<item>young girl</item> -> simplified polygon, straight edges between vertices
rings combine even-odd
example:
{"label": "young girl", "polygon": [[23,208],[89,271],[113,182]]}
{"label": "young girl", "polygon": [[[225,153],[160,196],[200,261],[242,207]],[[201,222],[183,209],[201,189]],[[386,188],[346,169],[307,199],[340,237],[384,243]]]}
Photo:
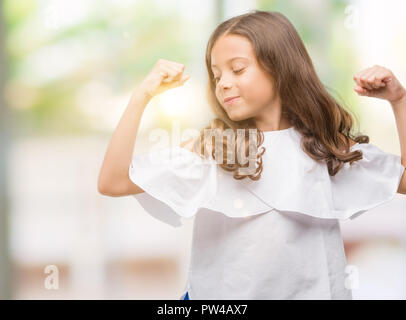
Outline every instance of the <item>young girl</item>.
{"label": "young girl", "polygon": [[390,70],[377,65],[361,71],[354,78],[356,85],[354,89],[359,95],[388,99],[394,112],[400,140],[402,157],[386,153],[369,142],[368,135],[354,135],[352,117],[326,90],[317,75],[306,49],[293,25],[281,13],[256,10],[224,21],[214,31],[207,46],[206,63],[209,77],[208,92],[209,103],[218,117],[207,128],[233,133],[255,129],[255,167],[250,170],[237,159],[230,164],[229,158],[219,160],[217,149],[220,145],[232,151],[234,161],[236,152],[242,145],[252,147],[252,139],[244,134],[244,141],[222,139],[210,148],[211,139],[202,131],[200,137],[180,146],[163,148],[157,153],[148,152],[133,156],[133,147],[143,112],[151,97],[172,88],[180,86],[190,77],[183,74],[184,64],[160,59],[134,93],[110,141],[100,173],[98,185],[100,193],[111,196],[134,195],[147,212],[164,222],[174,226],[181,226],[181,218],[194,217],[192,250],[187,283],[180,299],[352,299],[351,286],[339,224],[339,220],[353,219],[363,212],[391,200],[398,193],[406,194],[406,91]]}

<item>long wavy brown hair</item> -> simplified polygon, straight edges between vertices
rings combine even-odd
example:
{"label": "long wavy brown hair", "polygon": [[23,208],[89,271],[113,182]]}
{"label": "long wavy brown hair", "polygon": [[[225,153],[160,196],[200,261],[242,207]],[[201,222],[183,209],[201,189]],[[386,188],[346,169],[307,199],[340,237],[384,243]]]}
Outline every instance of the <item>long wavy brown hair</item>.
{"label": "long wavy brown hair", "polygon": [[[228,150],[227,146],[228,140],[225,136],[221,140],[210,138],[210,143],[204,133],[204,129],[215,129],[221,132],[227,129],[233,130],[242,129],[246,132],[250,129],[257,129],[256,144],[256,168],[254,173],[247,174],[241,173],[241,169],[249,164],[240,164],[236,156],[239,145],[233,141],[235,146],[234,161],[230,164],[224,151],[222,161],[217,162],[221,168],[233,172],[234,179],[243,179],[248,177],[252,180],[259,180],[263,169],[262,162],[262,155],[266,151],[264,147],[259,148],[264,140],[263,132],[257,128],[254,119],[250,118],[240,121],[231,120],[217,99],[215,93],[216,86],[211,68],[211,51],[217,39],[223,35],[237,35],[245,37],[251,42],[260,66],[272,76],[275,90],[279,91],[282,107],[282,112],[290,123],[301,135],[301,147],[306,154],[316,161],[326,161],[329,175],[334,177],[346,162],[352,163],[363,158],[362,152],[358,150],[350,152],[350,139],[360,143],[369,143],[369,137],[365,135],[352,135],[353,115],[338,103],[329,93],[318,77],[310,57],[299,35],[294,27],[284,15],[278,12],[254,10],[248,13],[233,17],[223,22],[214,30],[209,39],[206,50],[206,64],[208,75],[207,96],[209,104],[217,117],[206,127],[201,130],[199,139],[195,140],[193,151],[207,155],[207,151],[215,159],[215,148],[204,151],[208,144],[217,146],[222,143],[222,150]],[[248,155],[249,135],[245,134],[244,143],[245,155]]]}

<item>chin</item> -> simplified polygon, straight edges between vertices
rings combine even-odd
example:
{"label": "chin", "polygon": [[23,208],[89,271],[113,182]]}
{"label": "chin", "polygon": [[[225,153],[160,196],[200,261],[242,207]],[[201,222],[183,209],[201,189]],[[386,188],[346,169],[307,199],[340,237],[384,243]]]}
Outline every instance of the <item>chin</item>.
{"label": "chin", "polygon": [[252,116],[248,113],[250,112],[244,112],[244,108],[240,108],[232,107],[227,110],[228,117],[233,121],[240,121],[245,120],[251,117]]}
{"label": "chin", "polygon": [[230,112],[232,113],[229,113],[229,118],[233,121],[240,121],[245,120],[251,117],[242,114],[234,113]]}

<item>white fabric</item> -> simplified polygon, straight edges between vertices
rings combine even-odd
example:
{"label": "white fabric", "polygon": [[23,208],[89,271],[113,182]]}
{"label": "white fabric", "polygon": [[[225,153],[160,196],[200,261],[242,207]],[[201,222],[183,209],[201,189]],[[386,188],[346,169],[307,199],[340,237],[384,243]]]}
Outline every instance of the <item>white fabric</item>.
{"label": "white fabric", "polygon": [[209,161],[183,148],[176,147],[135,155],[129,169],[130,179],[145,191],[134,196],[148,213],[167,224],[177,227],[182,225],[181,218],[194,218],[193,241],[188,281],[185,287],[191,300],[196,299],[352,299],[351,290],[345,287],[345,282],[349,275],[345,273],[346,259],[338,220],[353,219],[368,210],[393,199],[397,191],[404,169],[399,156],[384,152],[372,144],[355,144],[350,150],[361,149],[364,158],[350,166],[348,162],[334,177],[329,176],[326,164],[314,161],[300,148],[300,134],[293,128],[265,132],[262,178],[258,181],[233,179],[232,173],[219,168],[214,160]]}

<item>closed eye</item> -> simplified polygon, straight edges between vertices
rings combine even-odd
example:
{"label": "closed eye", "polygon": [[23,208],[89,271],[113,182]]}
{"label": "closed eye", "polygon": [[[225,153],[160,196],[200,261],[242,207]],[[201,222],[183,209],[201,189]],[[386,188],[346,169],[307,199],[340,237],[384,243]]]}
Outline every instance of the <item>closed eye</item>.
{"label": "closed eye", "polygon": [[[233,73],[238,74],[246,68],[242,68],[244,69],[234,70],[233,69]],[[216,84],[219,79],[219,77],[214,77],[213,80]]]}

